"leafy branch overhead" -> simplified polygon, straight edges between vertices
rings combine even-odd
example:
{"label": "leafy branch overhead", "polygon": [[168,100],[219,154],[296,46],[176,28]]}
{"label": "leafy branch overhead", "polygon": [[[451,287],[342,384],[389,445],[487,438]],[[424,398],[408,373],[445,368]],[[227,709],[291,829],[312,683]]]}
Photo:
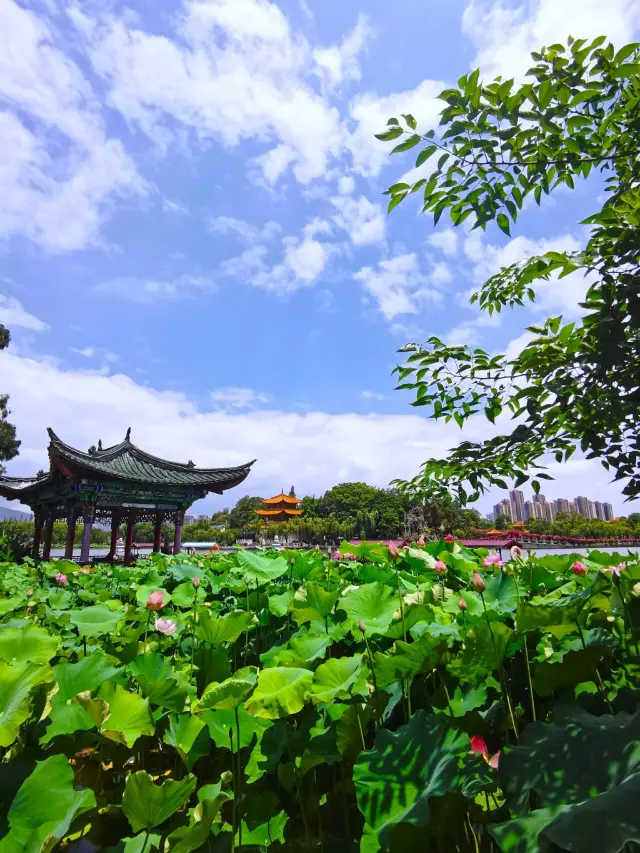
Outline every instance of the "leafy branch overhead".
{"label": "leafy branch overhead", "polygon": [[415,392],[414,406],[426,406],[431,417],[463,424],[479,412],[493,423],[502,412],[518,420],[514,429],[482,442],[463,442],[444,460],[428,459],[415,478],[401,487],[435,496],[455,492],[461,501],[473,500],[490,486],[504,487],[505,479],[515,476],[518,486],[534,475],[533,488],[538,490],[546,453],[564,462],[579,448],[589,458],[599,458],[618,480],[627,480],[624,491],[631,499],[640,493],[640,385],[640,303],[637,286],[640,233],[640,189],[636,155],[640,144],[640,45],[631,43],[618,51],[601,36],[592,42],[570,39],[567,48],[557,43],[532,55],[534,63],[523,86],[500,78],[483,86],[478,69],[439,96],[444,102],[439,131],[417,132],[418,121],[410,115],[390,119],[380,140],[395,143],[392,154],[420,147],[415,166],[424,166],[425,175],[412,184],[396,183],[388,189],[390,211],[407,198],[422,199],[422,212],[433,214],[435,225],[446,211],[454,225],[485,229],[493,222],[508,236],[529,197],[539,205],[559,187],[574,189],[577,180],[599,173],[607,191],[603,207],[584,220],[590,231],[587,244],[581,252],[549,252],[506,267],[486,281],[470,300],[489,314],[534,301],[538,284],[574,273],[586,276],[583,320],[567,324],[558,316],[528,329],[533,339],[513,359],[464,346],[449,346],[434,336],[424,345],[410,344],[401,350],[409,356],[396,370],[401,388]]}

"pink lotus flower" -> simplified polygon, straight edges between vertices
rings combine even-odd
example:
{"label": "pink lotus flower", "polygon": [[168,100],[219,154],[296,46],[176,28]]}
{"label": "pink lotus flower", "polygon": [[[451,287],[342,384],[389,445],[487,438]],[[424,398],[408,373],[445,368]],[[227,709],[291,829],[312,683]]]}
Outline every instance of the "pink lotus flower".
{"label": "pink lotus flower", "polygon": [[419,537],[417,541],[417,545],[420,547],[424,546],[425,542],[423,538],[424,537]]}
{"label": "pink lotus flower", "polygon": [[196,589],[198,588],[200,584],[200,580],[198,576],[194,576],[192,579],[192,583],[193,585]]}
{"label": "pink lotus flower", "polygon": [[480,736],[475,735],[471,737],[471,752],[481,754],[486,762],[494,769],[497,770],[499,766],[499,761],[501,752],[499,751],[490,757],[488,751],[487,745],[484,739]]}
{"label": "pink lotus flower", "polygon": [[55,580],[59,585],[63,586],[68,584],[68,580],[67,576],[62,573],[58,572],[55,576]]}
{"label": "pink lotus flower", "polygon": [[162,590],[157,590],[149,595],[146,604],[146,609],[153,611],[157,611],[163,608],[164,604],[163,598],[163,594]]}
{"label": "pink lotus flower", "polygon": [[453,542],[454,540],[454,536],[450,534],[448,534],[444,537],[444,541],[447,542]]}
{"label": "pink lotus flower", "polygon": [[626,563],[622,563],[616,567],[612,566],[606,567],[601,570],[604,573],[611,573],[614,577],[618,577],[622,571],[626,569]]}
{"label": "pink lotus flower", "polygon": [[588,572],[588,567],[581,562],[577,561],[572,564],[572,570],[576,575],[581,576],[585,576]]}
{"label": "pink lotus flower", "polygon": [[500,556],[496,554],[486,556],[483,561],[483,567],[488,568],[492,566],[497,566],[498,568],[502,568],[504,564]]}
{"label": "pink lotus flower", "polygon": [[176,633],[178,629],[177,623],[174,620],[158,618],[155,623],[156,630],[163,634],[167,635],[171,635]]}
{"label": "pink lotus flower", "polygon": [[435,564],[435,569],[436,573],[441,574],[442,574],[446,573],[447,569],[447,568],[446,564],[442,561],[438,560]]}
{"label": "pink lotus flower", "polygon": [[399,555],[399,551],[397,547],[394,542],[390,542],[388,546],[388,549],[389,555],[392,559],[396,559]]}
{"label": "pink lotus flower", "polygon": [[486,585],[481,575],[476,571],[474,571],[472,577],[471,583],[474,590],[479,593],[483,593],[486,588]]}
{"label": "pink lotus flower", "polygon": [[333,553],[332,558],[334,560],[339,560],[341,559],[341,555],[339,551],[337,550]]}
{"label": "pink lotus flower", "polygon": [[367,630],[366,625],[362,619],[360,618],[359,620],[358,627],[360,631],[364,634]]}

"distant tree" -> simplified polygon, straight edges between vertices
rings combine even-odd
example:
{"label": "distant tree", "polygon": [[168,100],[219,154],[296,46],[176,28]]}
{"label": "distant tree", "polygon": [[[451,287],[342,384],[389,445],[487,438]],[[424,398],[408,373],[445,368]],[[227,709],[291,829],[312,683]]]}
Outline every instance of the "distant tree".
{"label": "distant tree", "polygon": [[292,485],[290,489],[289,496],[292,497],[296,497],[294,484]]}
{"label": "distant tree", "polygon": [[320,500],[314,497],[306,496],[300,501],[300,509],[302,510],[304,517],[308,519],[317,517],[319,512]]}
{"label": "distant tree", "polygon": [[226,508],[213,514],[211,520],[213,524],[224,525],[228,525],[229,523],[230,512],[228,508]]}
{"label": "distant tree", "polygon": [[254,511],[262,506],[262,498],[253,496],[243,496],[237,503],[229,513],[229,525],[233,528],[242,530],[253,525],[255,527],[259,518]]}
{"label": "distant tree", "polygon": [[495,529],[500,530],[507,530],[511,525],[511,519],[505,515],[501,514],[495,518],[494,523]]}
{"label": "distant tree", "polygon": [[549,522],[545,519],[536,519],[527,524],[527,528],[529,532],[537,534],[544,534],[550,531],[551,526]]}
{"label": "distant tree", "polygon": [[[8,395],[0,395],[0,475],[4,472],[5,468],[1,463],[10,460],[17,456],[19,447],[21,442],[16,439],[16,430],[15,426],[9,423],[7,419],[10,413],[8,406]],[[6,349],[10,341],[10,334],[8,329],[4,326],[0,324],[0,350]]]}

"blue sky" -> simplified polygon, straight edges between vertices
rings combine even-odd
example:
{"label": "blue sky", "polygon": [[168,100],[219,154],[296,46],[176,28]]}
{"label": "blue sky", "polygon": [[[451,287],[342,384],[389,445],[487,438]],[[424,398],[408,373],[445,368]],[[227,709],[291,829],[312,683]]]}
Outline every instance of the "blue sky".
{"label": "blue sky", "polygon": [[[387,217],[383,190],[413,168],[413,153],[388,159],[388,147],[372,138],[394,113],[411,111],[424,131],[438,123],[438,92],[477,64],[485,77],[524,75],[528,52],[553,41],[607,34],[618,46],[638,34],[640,0],[532,0],[450,0],[350,3],[333,0],[218,0],[56,3],[0,1],[0,320],[12,330],[13,344],[0,358],[1,391],[8,391],[23,447],[8,472],[24,475],[46,466],[46,425],[79,447],[119,441],[130,424],[134,441],[151,452],[204,465],[231,465],[258,457],[252,478],[239,490],[196,509],[232,504],[243,493],[271,494],[294,482],[301,493],[320,493],[334,483],[355,478],[385,486],[394,476],[410,477],[424,458],[443,453],[462,438],[458,427],[425,421],[409,407],[410,397],[393,391],[392,368],[400,345],[434,335],[495,350],[521,347],[524,325],[548,313],[577,317],[586,282],[577,278],[547,284],[534,308],[512,312],[489,325],[467,304],[469,292],[500,267],[538,250],[581,246],[585,234],[576,223],[595,207],[600,188],[594,181],[525,212],[510,240],[493,228],[482,236],[433,225],[407,202]],[[548,496],[586,494],[623,508],[619,492],[596,463],[578,459],[552,472],[561,478],[546,489]],[[464,437],[488,436],[489,426],[478,420],[465,429]]]}

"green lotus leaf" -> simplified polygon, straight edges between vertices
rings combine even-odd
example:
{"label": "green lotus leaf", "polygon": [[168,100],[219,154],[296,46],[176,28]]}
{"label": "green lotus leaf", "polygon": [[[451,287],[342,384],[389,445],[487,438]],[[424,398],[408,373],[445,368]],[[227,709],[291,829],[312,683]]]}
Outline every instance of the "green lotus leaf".
{"label": "green lotus leaf", "polygon": [[559,596],[558,590],[546,596],[535,598],[530,601],[522,601],[518,606],[516,613],[516,627],[519,632],[537,631],[551,626],[575,623],[579,614],[592,595],[591,587],[574,593]]}
{"label": "green lotus leaf", "polygon": [[113,678],[119,670],[117,659],[109,657],[102,651],[98,649],[75,663],[64,662],[53,667],[53,674],[58,686],[58,691],[54,697],[55,701],[68,701],[79,693],[96,690],[103,682]]}
{"label": "green lotus leaf", "polygon": [[[188,826],[177,829],[167,837],[165,847],[166,853],[190,853],[203,849],[210,836],[212,825],[224,803],[230,799],[228,794],[220,791],[215,798],[201,800],[193,811],[192,820]],[[202,788],[198,792],[199,799]]]}
{"label": "green lotus leaf", "polygon": [[47,665],[40,665],[32,663],[23,663],[15,666],[0,660],[0,746],[5,747],[10,746],[16,739],[19,733],[20,727],[31,716],[32,700],[32,693],[35,687],[52,681],[53,677],[51,668]]}
{"label": "green lotus leaf", "polygon": [[0,842],[0,853],[39,853],[53,849],[58,841],[64,837],[75,817],[96,806],[95,796],[90,789],[75,789],[73,771],[65,755],[55,755],[37,763],[35,768],[19,789],[8,813],[9,832]]}
{"label": "green lotus leaf", "polygon": [[138,680],[143,679],[150,683],[160,682],[176,676],[167,657],[159,652],[148,652],[137,656],[129,663],[128,668],[131,674]]}
{"label": "green lotus leaf", "polygon": [[[230,732],[233,740],[233,751],[238,752],[238,739],[237,735],[235,710],[215,710],[202,713],[202,718],[207,724],[210,736],[218,748],[225,749],[231,749]],[[238,721],[240,732],[240,748],[250,747],[255,737],[259,743],[262,738],[266,729],[274,725],[270,720],[263,719],[250,715],[241,704],[237,709]]]}
{"label": "green lotus leaf", "polygon": [[194,711],[213,709],[233,709],[245,701],[256,685],[258,671],[256,667],[248,666],[239,670],[229,678],[219,683],[214,681],[206,687],[201,698],[193,705]]}
{"label": "green lotus leaf", "polygon": [[181,714],[170,714],[169,719],[169,726],[163,737],[164,742],[176,748],[182,759],[189,769],[203,755],[209,753],[210,739],[207,731],[202,737],[206,725],[205,721],[191,713],[183,713]]}
{"label": "green lotus leaf", "polygon": [[289,567],[285,558],[281,556],[275,558],[241,549],[237,553],[238,566],[233,571],[249,579],[250,585],[264,585],[272,582],[288,572]]}
{"label": "green lotus leaf", "polygon": [[162,824],[187,802],[196,787],[196,777],[190,774],[180,781],[168,780],[161,785],[154,784],[153,778],[146,771],[139,771],[129,776],[126,783],[122,801],[122,809],[134,832],[142,830],[150,830]]}
{"label": "green lotus leaf", "polygon": [[8,597],[0,597],[0,616],[3,616],[17,609],[23,605],[26,599],[21,595],[15,595]]}
{"label": "green lotus leaf", "polygon": [[263,667],[269,667],[281,665],[288,665],[301,666],[319,658],[324,658],[328,647],[331,642],[331,637],[319,628],[305,633],[309,629],[304,629],[291,637],[287,643],[280,646],[274,646],[260,657]]}
{"label": "green lotus leaf", "polygon": [[272,614],[279,617],[285,617],[294,598],[294,591],[291,589],[286,589],[283,593],[270,596],[269,599],[269,609]]}
{"label": "green lotus leaf", "polygon": [[[284,844],[285,840],[284,835],[285,828],[289,818],[286,812],[283,810],[271,816],[270,816],[262,823],[257,825],[249,824],[247,820],[242,820],[242,845],[255,846],[262,848],[268,847],[275,843]],[[236,844],[239,844],[240,834],[239,831],[236,835]]]}
{"label": "green lotus leaf", "polygon": [[194,604],[194,599],[197,599],[197,604],[202,604],[206,598],[206,591],[203,586],[197,587],[197,597],[196,590],[192,582],[184,582],[176,587],[171,594],[171,599],[174,605],[183,608],[192,608]]}
{"label": "green lotus leaf", "polygon": [[136,693],[131,693],[119,685],[115,685],[111,682],[106,682],[99,692],[99,698],[103,699],[109,705],[109,715],[101,727],[101,732],[105,737],[131,747],[141,735],[153,735],[155,731],[155,725],[149,707],[149,700]]}
{"label": "green lotus leaf", "polygon": [[309,582],[297,590],[294,597],[292,609],[292,615],[295,622],[299,624],[321,622],[323,627],[326,621],[333,611],[334,606],[340,595],[339,591],[327,591],[319,583]]}
{"label": "green lotus leaf", "polygon": [[461,785],[460,764],[470,749],[470,740],[466,734],[450,728],[438,719],[419,710],[408,723],[394,733],[382,728],[377,733],[374,748],[359,755],[353,768],[353,777],[358,805],[367,823],[376,833],[382,849],[389,849],[392,830],[399,824],[427,826],[430,815],[430,799],[458,790]]}
{"label": "green lotus leaf", "polygon": [[45,744],[49,742],[55,737],[69,735],[77,731],[87,731],[96,727],[96,723],[82,705],[74,701],[64,702],[53,706],[49,714],[50,721],[45,733],[40,739],[40,743]]}
{"label": "green lotus leaf", "polygon": [[329,706],[327,710],[330,714],[333,709],[337,709],[340,713],[336,726],[336,745],[339,752],[347,758],[357,755],[363,748],[364,733],[373,716],[371,705],[367,704],[356,704],[352,705],[337,705]]}
{"label": "green lotus leaf", "polygon": [[313,680],[310,692],[311,699],[314,703],[323,702],[330,702],[336,699],[344,699],[350,696],[351,688],[358,677],[362,664],[362,659],[359,654],[351,657],[333,658],[320,665],[313,675]]}
{"label": "green lotus leaf", "polygon": [[120,839],[124,847],[119,846],[116,848],[108,848],[108,853],[158,853],[162,836],[158,834],[150,833],[147,838],[147,832],[143,832],[136,836]]}
{"label": "green lotus leaf", "polygon": [[45,629],[32,625],[27,625],[21,628],[7,628],[0,631],[0,660],[4,660],[10,663],[16,663],[29,662],[41,664],[48,663],[55,655],[60,642],[59,638],[51,636]]}
{"label": "green lotus leaf", "polygon": [[433,637],[425,633],[416,641],[410,644],[398,640],[388,653],[375,652],[373,664],[378,687],[383,689],[397,682],[402,682],[423,672],[434,669],[439,663],[443,654],[447,648],[447,644],[442,639]]}
{"label": "green lotus leaf", "polygon": [[465,621],[470,622],[479,619],[484,619],[484,610],[482,604],[482,600],[479,594],[472,590],[463,589],[458,594],[451,596],[443,605],[442,610],[457,617],[460,613],[459,604],[460,598],[464,599],[467,606],[465,613]]}
{"label": "green lotus leaf", "polygon": [[91,637],[99,637],[113,633],[123,617],[122,612],[113,612],[105,603],[97,605],[89,606],[80,610],[69,611],[70,622],[77,628],[80,636]]}
{"label": "green lotus leaf", "polygon": [[217,648],[226,643],[231,643],[258,623],[254,614],[244,611],[236,610],[221,618],[219,614],[209,612],[206,608],[199,611],[196,635],[199,640]]}
{"label": "green lotus leaf", "polygon": [[485,623],[479,623],[470,628],[467,632],[464,649],[448,666],[449,671],[460,681],[477,685],[502,664],[509,644],[514,634],[512,629],[500,622],[492,622],[490,627]]}
{"label": "green lotus leaf", "polygon": [[277,667],[263,670],[259,674],[257,686],[252,696],[245,704],[245,708],[251,715],[268,719],[277,719],[294,714],[302,709],[309,692],[313,678],[313,673],[306,669]]}
{"label": "green lotus leaf", "polygon": [[347,614],[347,621],[352,633],[360,639],[361,635],[359,627],[360,622],[365,623],[367,635],[384,634],[389,628],[393,620],[394,613],[399,607],[397,591],[381,583],[364,584],[356,589],[349,589],[340,600],[338,607]]}
{"label": "green lotus leaf", "polygon": [[514,613],[518,605],[519,598],[518,591],[515,580],[505,573],[500,573],[485,578],[486,588],[484,592],[484,598],[486,607],[490,615],[495,615],[500,617]]}

